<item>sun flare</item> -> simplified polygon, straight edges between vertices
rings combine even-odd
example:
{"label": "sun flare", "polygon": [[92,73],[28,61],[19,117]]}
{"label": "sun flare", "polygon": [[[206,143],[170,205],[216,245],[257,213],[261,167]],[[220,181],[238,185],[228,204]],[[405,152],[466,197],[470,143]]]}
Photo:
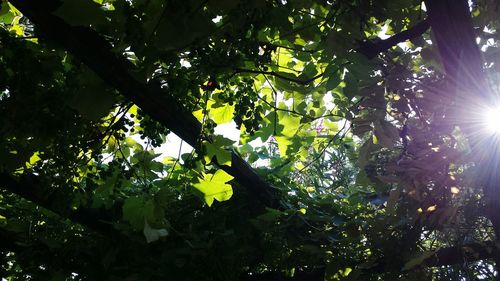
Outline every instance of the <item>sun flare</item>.
{"label": "sun flare", "polygon": [[484,112],[483,121],[489,133],[500,134],[500,106],[497,107],[488,109]]}

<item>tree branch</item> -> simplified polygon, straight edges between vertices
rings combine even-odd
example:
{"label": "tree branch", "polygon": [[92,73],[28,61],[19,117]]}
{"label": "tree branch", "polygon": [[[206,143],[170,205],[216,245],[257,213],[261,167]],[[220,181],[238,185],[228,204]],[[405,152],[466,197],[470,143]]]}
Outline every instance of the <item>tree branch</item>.
{"label": "tree branch", "polygon": [[493,241],[487,241],[483,242],[479,242],[466,244],[461,247],[454,247],[442,248],[437,251],[436,254],[424,260],[423,265],[427,267],[445,266],[449,265],[460,264],[466,261],[471,262],[488,259],[492,259],[500,257],[500,249],[497,244]]}
{"label": "tree branch", "polygon": [[[40,257],[34,257],[34,253],[43,253],[43,255],[52,257],[49,259],[45,258],[43,261],[45,262],[44,266],[48,266],[69,272],[77,272],[82,270],[82,267],[88,266],[88,264],[92,264],[92,266],[99,268],[100,266],[99,260],[92,256],[87,256],[80,252],[76,255],[67,256],[61,251],[55,251],[37,239],[27,239],[23,237],[17,232],[11,231],[1,228],[0,229],[0,254],[4,251],[13,252],[17,255],[22,255],[29,256],[33,260],[40,260]],[[0,275],[5,277],[6,273],[1,270],[5,269],[0,266]],[[0,262],[2,262],[2,258],[0,255]]]}
{"label": "tree branch", "polygon": [[[465,105],[459,108],[460,113],[469,118],[458,118],[457,122],[468,138],[473,155],[484,155],[481,159],[472,159],[476,162],[478,174],[475,178],[480,179],[479,185],[483,187],[483,191],[485,195],[487,217],[492,222],[497,242],[500,242],[500,196],[498,184],[500,180],[498,169],[500,165],[500,153],[497,140],[493,135],[488,137],[477,133],[479,124],[475,118],[470,118],[477,112],[483,110],[488,106],[496,105],[496,96],[489,87],[486,74],[483,70],[483,64],[481,52],[476,42],[476,36],[467,0],[425,0],[427,11],[434,36],[445,71],[446,79],[450,92],[454,93],[459,103]],[[495,255],[496,270],[500,272],[500,257]]]}
{"label": "tree branch", "polygon": [[317,269],[308,271],[296,271],[293,277],[287,277],[283,276],[283,273],[279,272],[267,272],[255,274],[249,274],[243,275],[240,279],[240,281],[322,281],[326,279],[324,277],[325,273],[324,268]]}
{"label": "tree branch", "polygon": [[[439,249],[432,255],[425,259],[418,265],[406,271],[410,271],[419,268],[425,268],[447,266],[488,259],[492,259],[500,257],[500,245],[492,241],[479,242],[469,243],[462,246],[448,247]],[[325,277],[325,268],[317,268],[317,269],[306,271],[297,271],[293,277],[284,277],[282,273],[278,272],[268,272],[257,274],[246,274],[239,280],[246,281],[269,281],[273,280],[292,281],[323,281]],[[380,260],[376,265],[368,268],[357,268],[361,275],[368,275],[379,274],[398,271],[405,273],[401,269],[405,263],[397,264]]]}
{"label": "tree branch", "polygon": [[[202,126],[195,117],[180,106],[176,100],[164,93],[160,86],[156,84],[148,84],[144,81],[139,80],[131,74],[138,68],[121,56],[117,55],[111,51],[112,47],[106,40],[91,28],[78,26],[71,26],[58,17],[52,14],[48,7],[57,7],[59,3],[55,0],[42,1],[30,0],[13,0],[9,1],[26,16],[52,41],[58,44],[84,63],[106,82],[138,106],[154,119],[158,121],[196,149],[201,149],[199,139],[202,134]],[[250,192],[267,206],[278,207],[279,203],[277,196],[278,190],[265,181],[235,152],[231,150],[232,158],[231,166],[221,166],[222,169],[230,174],[241,184],[249,188]]]}
{"label": "tree branch", "polygon": [[71,204],[64,204],[65,201],[69,202],[71,199],[62,192],[48,188],[41,181],[37,176],[24,174],[17,179],[5,172],[0,172],[0,188],[17,195],[74,222],[78,223],[98,232],[107,235],[116,235],[120,233],[113,227],[112,223],[114,220],[109,214],[98,210],[81,207],[75,210],[71,208]]}
{"label": "tree branch", "polygon": [[481,53],[475,39],[476,37],[469,9],[468,1],[464,0],[457,1],[451,0],[437,0],[433,1],[425,1],[427,9],[429,22],[431,26],[445,72],[448,80],[455,88],[453,92],[458,91],[467,91],[470,97],[480,97],[488,100],[492,97],[487,89],[486,78],[483,71]]}
{"label": "tree branch", "polygon": [[397,44],[416,37],[420,36],[429,29],[430,26],[428,20],[423,20],[414,26],[404,31],[398,33],[384,40],[374,41],[366,41],[361,43],[359,48],[355,50],[370,59],[376,57],[380,53],[385,51],[393,46]]}
{"label": "tree branch", "polygon": [[271,71],[256,70],[248,69],[236,68],[231,76],[233,76],[239,73],[250,73],[268,75],[274,76],[282,79],[302,85],[306,85],[312,82],[318,78],[323,77],[324,73],[317,74],[316,76],[310,78],[304,79],[297,79],[289,77],[288,77],[277,72]]}

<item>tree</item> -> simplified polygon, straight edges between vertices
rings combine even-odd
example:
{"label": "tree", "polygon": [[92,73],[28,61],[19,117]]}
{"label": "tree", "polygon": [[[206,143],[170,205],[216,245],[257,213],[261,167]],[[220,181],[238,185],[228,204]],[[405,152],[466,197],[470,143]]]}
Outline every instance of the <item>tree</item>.
{"label": "tree", "polygon": [[[485,113],[495,109],[498,87],[498,45],[499,5],[494,0],[364,1],[265,1],[210,1],[12,0],[1,2],[0,19],[0,242],[1,275],[8,280],[371,280],[491,280],[500,276],[500,197],[497,190],[498,134],[488,128]],[[184,141],[177,143],[168,140],[175,134]],[[229,137],[230,130],[239,132],[239,138]]]}

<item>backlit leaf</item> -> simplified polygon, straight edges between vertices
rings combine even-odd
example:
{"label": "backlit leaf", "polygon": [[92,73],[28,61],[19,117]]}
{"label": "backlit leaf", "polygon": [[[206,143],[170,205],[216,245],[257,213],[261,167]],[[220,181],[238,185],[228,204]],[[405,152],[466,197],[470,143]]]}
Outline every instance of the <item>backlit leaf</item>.
{"label": "backlit leaf", "polygon": [[231,106],[227,104],[216,107],[212,107],[210,110],[210,115],[213,120],[214,121],[218,124],[222,124],[230,122],[233,118],[234,110],[234,106]]}
{"label": "backlit leaf", "polygon": [[213,203],[214,199],[220,202],[225,201],[230,199],[233,193],[231,184],[226,184],[234,178],[222,170],[218,170],[213,174],[204,174],[203,178],[198,180],[200,180],[200,182],[193,185],[195,188],[201,195],[204,200],[210,207]]}
{"label": "backlit leaf", "polygon": [[300,124],[300,117],[294,116],[290,114],[282,112],[278,112],[279,124],[282,129],[277,132],[275,139],[277,140],[280,154],[281,157],[284,157],[290,144],[292,144],[292,139],[296,134]]}

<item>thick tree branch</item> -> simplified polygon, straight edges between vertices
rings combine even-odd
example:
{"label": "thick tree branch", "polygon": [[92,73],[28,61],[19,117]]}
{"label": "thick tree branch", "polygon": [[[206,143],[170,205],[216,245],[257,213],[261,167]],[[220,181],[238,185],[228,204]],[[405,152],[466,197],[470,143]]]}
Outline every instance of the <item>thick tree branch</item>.
{"label": "thick tree branch", "polygon": [[[6,190],[53,212],[72,221],[83,225],[102,234],[109,235],[116,235],[120,233],[113,227],[111,222],[115,220],[109,214],[98,210],[81,207],[75,210],[71,209],[70,198],[58,190],[51,190],[44,185],[37,176],[31,175],[23,175],[18,178],[15,178],[6,172],[0,172],[0,188]],[[64,205],[64,202],[69,203]]]}
{"label": "thick tree branch", "polygon": [[[430,27],[429,21],[426,19],[417,24],[386,39],[382,40],[367,41],[361,42],[356,51],[371,59],[375,57],[379,54],[400,43],[420,36],[427,31]],[[264,74],[273,76],[302,85],[306,85],[312,82],[316,79],[322,77],[325,73],[321,73],[313,77],[306,79],[296,79],[288,77],[272,71],[264,71],[238,68],[234,70],[233,76],[239,73],[247,73]]]}
{"label": "thick tree branch", "polygon": [[404,31],[398,33],[384,40],[374,41],[366,41],[361,43],[359,48],[355,50],[370,59],[376,57],[379,53],[383,52],[399,43],[403,42],[407,40],[415,38],[420,36],[428,30],[430,26],[428,20],[423,20],[414,26]]}
{"label": "thick tree branch", "polygon": [[283,273],[275,272],[267,272],[256,274],[248,274],[241,277],[239,281],[322,281],[326,279],[324,277],[325,273],[324,268],[320,268],[322,269],[318,269],[307,271],[296,271],[293,277],[284,277]]}
{"label": "thick tree branch", "polygon": [[[461,264],[465,262],[473,262],[488,259],[494,259],[500,257],[500,249],[494,241],[487,241],[483,242],[478,242],[470,243],[460,246],[441,248],[435,251],[435,253],[424,259],[416,266],[407,270],[408,271],[418,268],[424,268],[446,266]],[[362,274],[380,274],[386,272],[395,271],[395,268],[400,271],[408,261],[402,261],[401,264],[388,263],[382,260],[376,265],[362,270]]]}
{"label": "thick tree branch", "polygon": [[[434,254],[422,260],[421,263],[413,268],[408,269],[408,271],[418,268],[423,268],[447,266],[488,259],[495,259],[500,257],[500,244],[490,241],[470,243],[461,246],[441,248],[437,250]],[[247,274],[239,280],[246,281],[269,281],[273,280],[292,281],[323,281],[325,276],[325,268],[319,268],[314,270],[304,271],[296,271],[295,277],[284,277],[282,273],[276,272],[267,272],[259,274]],[[399,271],[405,273],[402,269],[405,263],[403,261],[399,264],[390,263],[380,260],[376,265],[368,268],[359,268],[357,269],[361,275],[369,276],[391,272]]]}
{"label": "thick tree branch", "polygon": [[[469,2],[465,0],[425,0],[432,29],[445,71],[449,89],[455,94],[459,104],[466,104],[462,108],[463,116],[469,116],[469,118],[458,119],[462,129],[468,137],[473,155],[480,155],[475,160],[479,173],[476,177],[480,180],[479,184],[483,186],[483,190],[487,204],[486,210],[487,216],[492,223],[496,236],[496,241],[500,241],[500,195],[498,185],[500,181],[498,170],[500,166],[500,155],[498,139],[494,136],[485,136],[477,133],[481,126],[473,116],[478,112],[483,111],[489,106],[495,105],[497,96],[492,93],[487,82],[487,77],[483,69],[481,52],[476,42],[476,37],[469,8]],[[496,269],[500,272],[500,256],[495,256]]]}
{"label": "thick tree branch", "polygon": [[[72,249],[72,251],[62,251],[58,248],[52,248],[46,244],[43,240],[37,239],[28,235],[21,235],[17,232],[0,228],[0,254],[7,252],[13,252],[24,257],[25,261],[29,259],[27,257],[35,263],[38,261],[45,267],[45,270],[63,270],[69,273],[73,272],[78,274],[88,268],[104,271],[105,270],[96,252],[87,252],[79,251],[78,254],[74,254],[77,249]],[[2,266],[0,266],[0,276],[7,276],[6,272],[2,272]],[[78,242],[82,242],[79,236],[75,236],[77,242],[74,244],[78,246]],[[2,261],[3,256],[0,256],[0,264]]]}
{"label": "thick tree branch", "polygon": [[469,9],[468,1],[464,0],[436,0],[432,1],[425,1],[427,9],[429,22],[431,26],[434,37],[448,81],[454,85],[455,91],[466,92],[471,97],[476,99],[480,97],[488,100],[492,97],[487,89],[486,77],[483,71],[481,53],[476,42],[476,37]]}
{"label": "thick tree branch", "polygon": [[[139,80],[131,74],[137,69],[134,65],[121,56],[114,54],[111,50],[111,45],[101,36],[91,28],[71,26],[58,17],[52,14],[49,7],[58,7],[58,1],[54,0],[46,1],[28,0],[14,0],[9,1],[32,21],[47,38],[64,48],[83,62],[106,82],[138,106],[154,119],[161,123],[185,141],[196,149],[201,149],[199,140],[202,135],[201,125],[191,113],[184,110],[176,100],[165,94],[159,85],[147,83]],[[231,150],[232,156],[231,166],[221,166],[221,168],[233,176],[241,184],[247,187],[253,195],[262,201],[266,206],[275,207],[280,206],[276,194],[278,192],[275,188],[265,181],[235,152]]]}
{"label": "thick tree branch", "polygon": [[444,266],[450,265],[459,264],[463,263],[464,261],[471,262],[488,259],[495,259],[500,257],[500,250],[499,246],[496,242],[492,241],[487,241],[485,242],[470,243],[460,247],[454,247],[442,248],[437,251],[436,254],[424,260],[423,266],[429,267]]}

